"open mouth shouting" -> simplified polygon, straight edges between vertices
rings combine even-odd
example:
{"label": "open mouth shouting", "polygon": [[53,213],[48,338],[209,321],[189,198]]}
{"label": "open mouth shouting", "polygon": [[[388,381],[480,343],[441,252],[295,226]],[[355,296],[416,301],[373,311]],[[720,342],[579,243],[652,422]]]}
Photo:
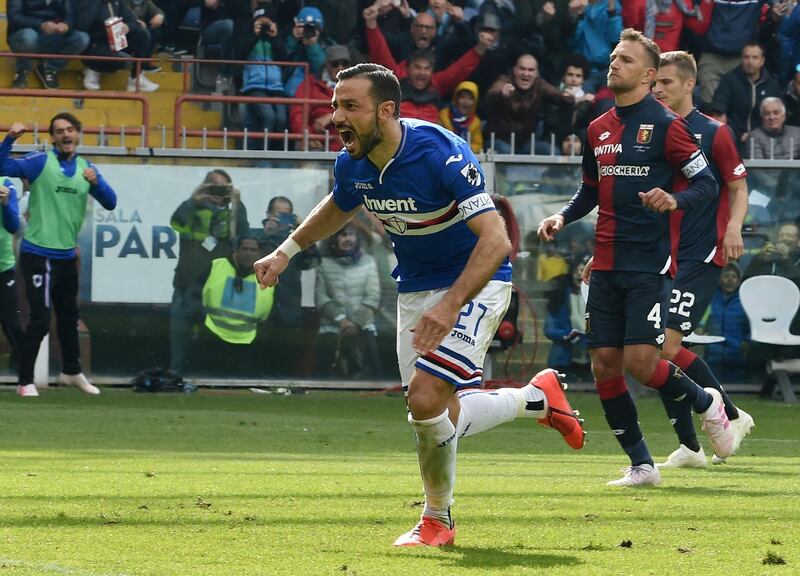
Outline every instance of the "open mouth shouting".
{"label": "open mouth shouting", "polygon": [[351,129],[344,127],[338,129],[338,134],[348,153],[352,153],[357,141],[356,135]]}

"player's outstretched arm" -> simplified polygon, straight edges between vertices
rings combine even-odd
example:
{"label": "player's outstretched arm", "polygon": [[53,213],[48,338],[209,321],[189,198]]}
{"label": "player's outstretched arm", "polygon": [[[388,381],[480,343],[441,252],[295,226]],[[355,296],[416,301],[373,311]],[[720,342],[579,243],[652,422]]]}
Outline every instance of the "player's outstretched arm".
{"label": "player's outstretched arm", "polygon": [[473,217],[466,224],[478,236],[478,240],[464,269],[439,303],[423,314],[414,328],[412,347],[422,356],[437,348],[445,336],[449,333],[456,321],[461,308],[485,287],[511,250],[511,245],[502,220],[496,211],[490,210]]}
{"label": "player's outstretched arm", "polygon": [[286,269],[292,257],[313,244],[337,232],[358,212],[360,206],[349,212],[342,211],[335,203],[330,193],[317,205],[295,231],[273,252],[255,262],[254,267],[257,279],[263,289],[277,284],[279,275]]}

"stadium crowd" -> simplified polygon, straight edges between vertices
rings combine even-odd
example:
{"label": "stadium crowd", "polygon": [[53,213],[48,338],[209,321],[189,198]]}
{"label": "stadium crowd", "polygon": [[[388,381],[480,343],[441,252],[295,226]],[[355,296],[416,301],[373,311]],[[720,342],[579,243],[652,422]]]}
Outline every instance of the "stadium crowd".
{"label": "stadium crowd", "polygon": [[[730,124],[746,157],[795,157],[798,145],[794,128],[800,126],[800,49],[800,11],[792,0],[770,2],[759,0],[716,1],[580,0],[360,0],[338,1],[314,0],[52,0],[10,0],[8,4],[8,41],[12,51],[53,53],[54,57],[33,66],[30,59],[18,58],[12,87],[26,88],[32,67],[44,88],[59,88],[58,75],[70,55],[151,57],[157,50],[174,57],[191,51],[201,58],[253,61],[254,65],[218,67],[214,85],[216,92],[253,96],[330,98],[337,71],[354,63],[370,61],[386,65],[402,80],[402,115],[437,122],[467,138],[475,150],[489,148],[502,153],[578,153],[570,143],[585,136],[585,127],[614,103],[605,78],[610,53],[623,27],[641,30],[665,51],[686,49],[699,61],[695,101],[701,110]],[[305,126],[300,106],[261,103],[244,106],[241,124],[251,131],[332,132],[329,107],[313,107]],[[127,66],[125,62],[86,60],[82,85],[89,90],[100,90],[102,74]],[[128,90],[155,91],[159,86],[146,75],[159,69],[155,59],[140,68],[132,67]],[[311,76],[305,78],[303,67],[262,64],[269,61],[306,63]],[[312,140],[311,147],[320,148],[323,140]],[[340,146],[336,138],[329,139],[334,150]]]}

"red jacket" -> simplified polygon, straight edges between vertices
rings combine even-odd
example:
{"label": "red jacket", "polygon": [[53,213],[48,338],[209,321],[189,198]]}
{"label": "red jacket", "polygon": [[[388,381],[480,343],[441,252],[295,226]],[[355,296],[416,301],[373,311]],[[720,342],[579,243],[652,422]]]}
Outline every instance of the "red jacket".
{"label": "red jacket", "polygon": [[[432,77],[432,84],[437,90],[441,97],[446,97],[455,87],[459,83],[465,80],[477,67],[482,57],[473,47],[455,62],[445,69],[434,73]],[[371,60],[392,70],[399,79],[407,76],[406,61],[396,62],[382,33],[379,28],[367,28],[367,43]]]}
{"label": "red jacket", "polygon": [[435,104],[431,103],[420,105],[409,100],[401,101],[400,112],[401,117],[408,118],[412,118],[424,120],[436,124],[441,124],[439,116],[439,109]]}
{"label": "red jacket", "polygon": [[[331,105],[309,105],[308,123],[304,125],[302,119],[303,104],[292,104],[289,110],[289,125],[291,133],[302,133],[307,129],[310,134],[315,132],[313,125],[316,119],[332,113]],[[328,87],[326,83],[312,76],[307,76],[299,86],[293,97],[300,98],[304,97],[305,91],[307,89],[308,98],[317,99],[331,100],[333,95],[333,89]],[[341,141],[333,125],[329,123],[327,130],[330,135],[329,147],[330,151],[339,151],[343,146]]]}

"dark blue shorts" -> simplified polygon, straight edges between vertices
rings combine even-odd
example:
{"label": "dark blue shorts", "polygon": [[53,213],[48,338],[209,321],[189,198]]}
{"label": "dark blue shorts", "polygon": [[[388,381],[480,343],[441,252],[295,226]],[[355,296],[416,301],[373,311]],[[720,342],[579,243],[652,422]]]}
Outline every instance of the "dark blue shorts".
{"label": "dark blue shorts", "polygon": [[626,345],[641,344],[650,344],[660,347],[664,341],[664,332],[667,318],[666,314],[670,280],[662,274],[615,271],[592,271],[586,316],[587,344],[589,348],[610,347],[620,348]]}
{"label": "dark blue shorts", "polygon": [[697,327],[710,303],[719,284],[722,269],[714,264],[696,261],[686,261],[679,264],[677,274],[673,284],[669,305],[667,327],[680,332],[685,336],[691,334]]}

